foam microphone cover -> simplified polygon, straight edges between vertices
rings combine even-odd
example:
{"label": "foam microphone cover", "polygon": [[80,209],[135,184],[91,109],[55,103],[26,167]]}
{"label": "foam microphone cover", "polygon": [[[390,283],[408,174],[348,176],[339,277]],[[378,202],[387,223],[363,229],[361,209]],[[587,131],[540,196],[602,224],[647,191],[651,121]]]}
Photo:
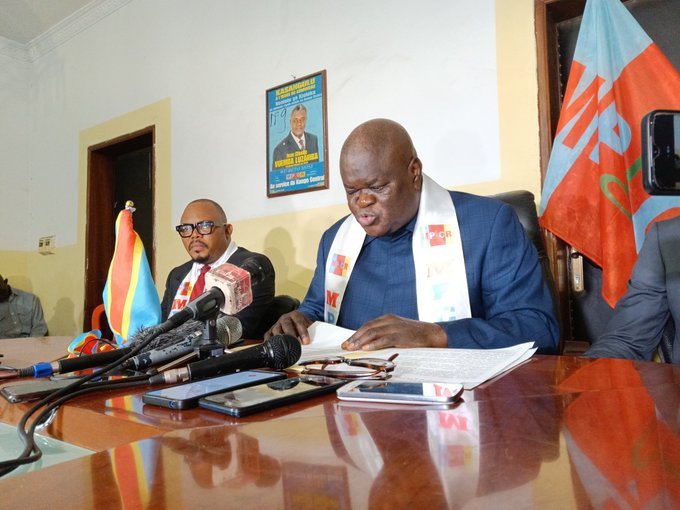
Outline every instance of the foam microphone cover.
{"label": "foam microphone cover", "polygon": [[[204,326],[203,321],[189,320],[188,321],[165,333],[160,334],[144,347],[141,352],[167,347],[183,340],[190,335],[198,330],[202,330]],[[152,328],[143,328],[130,338],[127,345],[133,348],[146,339],[149,333]]]}
{"label": "foam microphone cover", "polygon": [[[105,365],[122,358],[140,344],[146,340],[153,330],[153,328],[141,328],[137,333],[130,338],[128,344],[124,347],[109,351],[60,360],[56,362],[58,367],[55,373],[64,373],[98,367]],[[202,323],[195,321],[190,321],[164,334],[159,335],[143,348],[135,358],[142,356],[148,356],[152,350],[163,349],[179,343],[192,333],[195,333],[198,324],[202,328]],[[43,375],[24,373],[23,376],[34,375],[38,377]],[[132,363],[129,359],[126,363]]]}

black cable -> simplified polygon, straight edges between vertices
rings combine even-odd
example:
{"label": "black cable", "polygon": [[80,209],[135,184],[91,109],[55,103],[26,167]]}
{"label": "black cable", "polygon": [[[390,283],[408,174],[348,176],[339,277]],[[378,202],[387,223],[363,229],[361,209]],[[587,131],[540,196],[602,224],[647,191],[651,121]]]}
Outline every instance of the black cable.
{"label": "black cable", "polygon": [[[147,330],[150,336],[140,343],[123,357],[99,369],[93,371],[93,373],[78,379],[69,385],[50,393],[28,410],[22,417],[17,426],[17,432],[25,446],[21,454],[13,459],[0,462],[0,477],[12,471],[21,465],[27,464],[39,460],[43,454],[40,449],[35,443],[34,436],[35,430],[41,421],[35,419],[28,432],[26,429],[26,425],[31,416],[44,406],[50,410],[59,406],[50,404],[56,400],[61,403],[82,394],[100,389],[109,385],[114,386],[117,381],[103,381],[93,383],[86,388],[78,390],[81,386],[95,378],[107,373],[116,368],[146,347],[152,340],[165,331],[162,327],[152,327]],[[142,375],[139,380],[132,381],[131,385],[135,386],[148,381],[148,376]],[[117,387],[126,387],[120,382]],[[36,454],[31,456],[32,451]]]}
{"label": "black cable", "polygon": [[[141,375],[118,380],[104,381],[89,384],[85,387],[77,391],[63,396],[43,409],[35,418],[27,432],[25,429],[26,420],[22,416],[23,426],[18,428],[18,432],[19,436],[26,445],[24,453],[16,458],[9,461],[3,461],[0,465],[10,462],[17,465],[4,467],[0,469],[0,476],[3,476],[20,466],[37,461],[42,457],[42,451],[35,445],[34,438],[35,431],[51,412],[67,401],[82,395],[102,390],[123,388],[140,386],[148,384],[149,375]],[[36,452],[31,456],[29,452]]]}
{"label": "black cable", "polygon": [[[30,433],[26,431],[26,425],[31,416],[42,407],[59,396],[60,403],[85,393],[116,387],[135,386],[148,383],[148,376],[134,376],[135,381],[129,382],[126,378],[119,381],[103,381],[91,383],[86,387],[77,391],[69,392],[69,388],[77,388],[88,381],[84,379],[76,382],[81,384],[73,384],[51,393],[26,412],[22,417],[17,427],[18,434],[26,446],[21,454],[14,459],[0,462],[0,477],[10,472],[20,465],[38,461],[41,457],[43,452],[35,445],[34,436],[35,429],[42,421],[44,411],[40,413],[31,426]],[[105,367],[97,376],[116,367]],[[47,413],[58,406],[49,406]],[[35,450],[36,455],[28,457]],[[88,380],[94,377],[94,375],[88,376]]]}

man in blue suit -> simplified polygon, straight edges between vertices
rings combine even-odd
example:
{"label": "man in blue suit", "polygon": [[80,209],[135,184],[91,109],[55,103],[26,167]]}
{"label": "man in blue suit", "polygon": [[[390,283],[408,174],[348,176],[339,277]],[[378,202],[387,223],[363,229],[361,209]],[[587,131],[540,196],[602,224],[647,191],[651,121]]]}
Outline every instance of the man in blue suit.
{"label": "man in blue suit", "polygon": [[286,160],[297,152],[301,152],[306,151],[306,154],[310,154],[318,153],[318,140],[316,136],[306,131],[305,131],[307,120],[307,109],[302,103],[293,108],[291,112],[290,121],[291,130],[287,136],[276,145],[273,154],[272,170],[274,170],[276,161]]}
{"label": "man in blue suit", "polygon": [[498,348],[533,340],[542,353],[554,352],[557,345],[558,329],[550,294],[543,280],[537,254],[511,207],[494,199],[445,190],[425,175],[410,137],[401,125],[387,119],[374,119],[358,126],[345,141],[340,154],[340,171],[351,215],[339,221],[324,233],[319,246],[316,270],[306,297],[298,310],[282,316],[264,337],[284,333],[298,336],[304,344],[310,342],[307,329],[313,321],[330,322],[356,331],[341,347],[350,350],[369,350],[390,347]]}

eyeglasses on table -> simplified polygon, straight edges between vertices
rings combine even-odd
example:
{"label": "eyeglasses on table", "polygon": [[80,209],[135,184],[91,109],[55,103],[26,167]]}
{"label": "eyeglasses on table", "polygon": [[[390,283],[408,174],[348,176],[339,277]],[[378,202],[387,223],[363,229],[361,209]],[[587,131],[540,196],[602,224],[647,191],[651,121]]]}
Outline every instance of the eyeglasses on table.
{"label": "eyeglasses on table", "polygon": [[[342,356],[337,356],[308,360],[298,363],[298,365],[304,367],[302,374],[319,375],[344,379],[386,379],[394,369],[396,365],[393,360],[397,358],[398,352],[386,359],[378,358],[349,358]],[[343,364],[346,365],[347,369],[338,366]],[[327,368],[332,365],[335,368]]]}

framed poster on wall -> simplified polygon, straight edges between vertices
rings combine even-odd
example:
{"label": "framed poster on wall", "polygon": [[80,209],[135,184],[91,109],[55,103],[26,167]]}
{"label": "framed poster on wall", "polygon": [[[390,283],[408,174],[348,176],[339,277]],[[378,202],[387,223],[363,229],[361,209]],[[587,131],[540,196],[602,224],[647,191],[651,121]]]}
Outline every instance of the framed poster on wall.
{"label": "framed poster on wall", "polygon": [[318,72],[266,90],[267,131],[267,197],[273,197],[322,189],[328,189],[326,80],[326,79],[326,70]]}

